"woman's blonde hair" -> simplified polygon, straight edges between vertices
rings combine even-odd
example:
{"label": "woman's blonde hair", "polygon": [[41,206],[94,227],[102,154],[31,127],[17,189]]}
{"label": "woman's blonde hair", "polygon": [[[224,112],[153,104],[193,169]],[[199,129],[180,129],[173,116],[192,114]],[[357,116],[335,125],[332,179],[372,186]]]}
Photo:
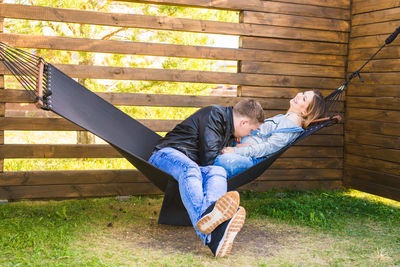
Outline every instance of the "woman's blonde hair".
{"label": "woman's blonde hair", "polygon": [[316,89],[312,90],[314,92],[314,96],[309,104],[306,111],[306,114],[302,116],[303,120],[303,128],[307,128],[312,121],[317,119],[325,115],[326,109],[326,104],[324,99],[321,93]]}

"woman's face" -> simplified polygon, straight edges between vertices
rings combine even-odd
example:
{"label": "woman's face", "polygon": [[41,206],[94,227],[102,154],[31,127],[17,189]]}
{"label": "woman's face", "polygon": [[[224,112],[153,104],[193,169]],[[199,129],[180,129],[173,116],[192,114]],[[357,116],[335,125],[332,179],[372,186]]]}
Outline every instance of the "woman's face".
{"label": "woman's face", "polygon": [[315,94],[313,91],[308,91],[304,92],[301,92],[297,94],[294,98],[290,100],[290,107],[292,111],[297,113],[300,114],[305,114],[309,105],[311,102]]}

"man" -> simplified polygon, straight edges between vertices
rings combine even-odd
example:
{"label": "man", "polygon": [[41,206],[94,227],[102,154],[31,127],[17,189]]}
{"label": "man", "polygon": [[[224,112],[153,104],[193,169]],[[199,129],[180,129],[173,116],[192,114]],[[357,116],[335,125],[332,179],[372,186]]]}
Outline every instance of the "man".
{"label": "man", "polygon": [[157,144],[149,162],[168,173],[178,181],[181,199],[188,213],[192,223],[198,235],[211,250],[216,257],[223,257],[229,254],[235,237],[242,227],[245,219],[245,211],[243,207],[239,207],[240,199],[237,191],[227,192],[227,175],[224,168],[217,166],[212,166],[216,157],[220,154],[223,148],[233,145],[234,140],[249,135],[251,131],[256,130],[264,120],[264,113],[260,104],[253,100],[242,100],[233,107],[213,106],[202,108],[178,125],[163,138]]}

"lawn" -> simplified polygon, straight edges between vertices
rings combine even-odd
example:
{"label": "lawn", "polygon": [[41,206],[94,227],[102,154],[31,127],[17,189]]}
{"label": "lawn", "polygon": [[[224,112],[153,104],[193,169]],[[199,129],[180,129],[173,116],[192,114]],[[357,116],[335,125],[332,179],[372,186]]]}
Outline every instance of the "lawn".
{"label": "lawn", "polygon": [[247,209],[247,218],[245,226],[239,234],[229,257],[221,259],[215,259],[207,248],[202,245],[191,227],[182,227],[162,225],[157,224],[158,213],[162,202],[162,196],[133,196],[126,200],[120,200],[115,197],[92,199],[53,201],[28,201],[14,202],[0,205],[0,266],[387,266],[400,265],[400,203],[353,190],[339,190],[335,191],[288,191],[282,192],[272,191],[263,193],[241,192],[242,205]]}

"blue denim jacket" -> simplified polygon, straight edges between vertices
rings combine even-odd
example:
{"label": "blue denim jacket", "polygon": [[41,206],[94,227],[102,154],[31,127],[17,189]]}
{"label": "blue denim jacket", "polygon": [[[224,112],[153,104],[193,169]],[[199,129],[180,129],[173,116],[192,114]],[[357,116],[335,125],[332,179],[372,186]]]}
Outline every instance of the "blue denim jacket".
{"label": "blue denim jacket", "polygon": [[295,123],[282,113],[271,118],[266,119],[261,125],[258,130],[254,132],[250,135],[242,138],[241,143],[248,143],[252,144],[248,146],[238,147],[234,148],[235,153],[240,155],[245,156],[256,158],[264,157],[279,150],[299,136],[303,129],[295,124]]}

